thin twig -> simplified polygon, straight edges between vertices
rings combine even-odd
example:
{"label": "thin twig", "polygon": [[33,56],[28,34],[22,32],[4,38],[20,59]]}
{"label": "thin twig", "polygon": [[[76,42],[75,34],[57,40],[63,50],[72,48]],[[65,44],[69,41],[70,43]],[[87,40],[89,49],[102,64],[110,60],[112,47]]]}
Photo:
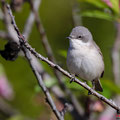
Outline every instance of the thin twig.
{"label": "thin twig", "polygon": [[[41,73],[42,78],[43,78],[48,81],[50,82],[52,80],[50,75],[46,72],[43,70],[42,66],[38,60],[35,56],[31,54],[32,60],[34,64],[34,65],[39,73],[40,75]],[[30,33],[34,22],[35,16],[34,18],[34,14],[31,10],[31,12],[28,18],[24,27],[24,30],[23,35],[25,35],[26,40],[28,40]],[[64,93],[59,88],[59,87],[54,85],[54,86],[50,88],[50,89],[57,99],[60,100],[64,105],[66,102]],[[10,33],[8,29],[8,33],[3,31],[0,31],[0,38],[6,39],[7,40],[16,41],[15,39],[17,38],[12,38],[15,36],[11,35],[11,31]],[[41,2],[40,0],[35,0],[33,3],[36,10],[38,10],[39,7]],[[6,22],[4,22],[8,24],[7,25],[5,24],[7,29],[11,27],[11,20],[9,19],[5,19]],[[4,9],[4,15],[5,13],[4,17],[7,18],[8,18],[8,15],[10,15],[6,13],[9,13]],[[3,1],[3,3],[4,5],[1,7],[5,8],[4,7],[6,8],[5,4],[4,3],[6,1]],[[10,30],[15,31],[13,27],[12,28],[12,29]],[[21,54],[22,56],[24,55],[22,54]]]}
{"label": "thin twig", "polygon": [[[10,17],[11,15],[12,23],[17,33],[20,40],[20,43],[24,46],[33,54],[38,58],[43,61],[45,62],[53,68],[56,69],[62,73],[69,78],[72,79],[73,77],[71,74],[63,69],[58,65],[52,62],[46,58],[44,57],[40,54],[35,51],[35,49],[33,49],[26,41],[25,43],[25,39],[22,35],[21,37],[21,33],[19,31],[19,29],[18,29],[13,16],[10,8],[8,4],[7,7]],[[113,108],[118,111],[120,111],[120,107],[115,104],[114,101],[108,99],[102,95],[98,93],[90,87],[85,83],[80,81],[79,79],[75,78],[74,77],[74,82],[78,84],[86,89],[92,93],[92,95],[96,96],[98,98],[103,101],[107,104],[111,106]]]}
{"label": "thin twig", "polygon": [[[120,55],[119,56],[120,52],[120,23],[116,22],[115,24],[117,32],[116,38],[114,42],[111,54],[112,59],[112,63],[113,75],[115,83],[115,84],[119,86],[120,84],[120,57],[119,59]],[[99,118],[99,120],[106,119],[111,119],[112,120],[113,116],[117,113],[114,111],[112,111],[114,110],[109,107],[111,106],[106,107],[106,108],[103,113],[102,112]],[[118,103],[119,103],[120,99],[120,95],[116,95],[118,96],[114,96],[114,101]]]}
{"label": "thin twig", "polygon": [[[43,26],[41,23],[41,22],[38,12],[35,8],[33,4],[33,0],[29,0],[31,7],[32,10],[35,16],[35,18],[36,26],[38,30],[41,37],[41,40],[46,52],[48,57],[52,62],[56,63],[56,61],[52,50],[50,45],[48,41],[48,39]],[[78,113],[79,115],[83,115],[84,112],[77,99],[72,93],[70,90],[70,89],[67,88],[62,79],[62,77],[60,73],[55,69],[53,69],[55,75],[58,80],[59,84],[61,88],[70,99],[71,103],[75,106],[74,107]]]}
{"label": "thin twig", "polygon": [[[104,120],[102,119],[107,120],[113,120],[113,116],[114,118],[116,114],[116,110],[115,112],[113,108],[112,110],[110,106],[107,106],[105,110],[99,115],[98,120]],[[114,96],[114,99],[113,100],[118,103],[119,103],[120,106],[120,96]]]}
{"label": "thin twig", "polygon": [[22,50],[23,50],[26,57],[29,63],[34,74],[35,75],[39,85],[42,89],[42,90],[44,93],[48,102],[48,103],[55,114],[58,119],[59,120],[64,120],[64,118],[63,117],[57,109],[53,101],[52,97],[51,97],[49,92],[45,85],[44,84],[44,83],[41,76],[36,69],[36,67],[35,67],[33,62],[32,59],[32,58],[28,50],[23,46],[22,45]]}
{"label": "thin twig", "polygon": [[[26,19],[26,23],[24,27],[23,34],[24,35],[26,40],[28,41],[29,36],[32,29],[33,24],[35,20],[35,16],[33,11],[31,11],[29,16],[27,20]],[[52,82],[51,77],[48,73],[43,70],[42,66],[35,56],[32,56],[32,58],[34,62],[34,67],[35,65],[37,69],[40,74],[44,76],[41,77],[45,80],[50,82],[51,80]],[[61,101],[63,105],[64,104],[66,103],[64,92],[56,85],[53,85],[55,86],[50,87],[50,89],[57,99]],[[38,10],[41,4],[41,0],[34,0],[32,4],[33,4],[33,9],[34,7],[35,11],[39,11]],[[72,112],[72,111],[73,110],[69,111]],[[72,107],[72,104],[71,105]]]}
{"label": "thin twig", "polygon": [[1,0],[2,5],[2,9],[4,16],[3,17],[3,21],[5,24],[7,31],[8,34],[12,40],[13,41],[17,43],[18,44],[19,44],[19,40],[17,36],[16,32],[13,27],[13,25],[11,25],[11,20],[6,8],[6,5],[5,0]]}
{"label": "thin twig", "polygon": [[[28,50],[23,46],[22,45],[22,49],[25,54],[26,57],[31,67],[33,72],[36,77],[36,78],[38,81],[39,85],[42,89],[45,95],[48,102],[48,103],[56,116],[58,119],[59,120],[64,120],[64,118],[61,114],[57,109],[48,90],[44,84],[44,81],[43,83],[42,78],[38,71],[37,72],[36,68],[32,62],[32,58]],[[9,5],[7,4],[6,6],[8,10],[8,12],[11,18],[12,24],[13,25],[15,30],[17,33],[18,37],[20,41],[23,40],[25,40],[21,33],[20,33],[19,29],[16,24],[15,20],[12,14],[12,12]]]}
{"label": "thin twig", "polygon": [[29,0],[30,5],[33,12],[35,16],[35,20],[36,26],[38,30],[41,37],[41,40],[44,47],[46,51],[47,55],[50,60],[55,62],[55,59],[53,55],[53,52],[47,38],[47,36],[44,29],[43,25],[41,24],[41,20],[40,20],[38,12],[35,8],[33,4],[33,0]]}
{"label": "thin twig", "polygon": [[[73,77],[70,73],[63,69],[58,65],[52,62],[46,58],[44,57],[40,54],[35,51],[35,49],[34,49],[26,42],[24,43],[22,44],[24,44],[26,48],[30,50],[32,54],[34,54],[36,57],[45,62],[49,65],[55,69],[56,69],[62,73],[69,78],[72,79]],[[120,110],[120,107],[115,104],[114,101],[108,99],[94,90],[85,83],[80,81],[79,79],[75,78],[73,82],[74,82],[78,84],[86,89],[92,93],[92,95],[96,96],[98,98],[106,103],[116,110]]]}
{"label": "thin twig", "polygon": [[[31,11],[29,16],[27,20],[26,19],[26,23],[23,31],[23,35],[25,36],[26,40],[28,40],[30,33],[32,29],[33,24],[35,20],[35,16],[33,12],[34,11]],[[34,0],[33,5],[36,11],[38,11],[39,7],[41,3],[41,0]]]}

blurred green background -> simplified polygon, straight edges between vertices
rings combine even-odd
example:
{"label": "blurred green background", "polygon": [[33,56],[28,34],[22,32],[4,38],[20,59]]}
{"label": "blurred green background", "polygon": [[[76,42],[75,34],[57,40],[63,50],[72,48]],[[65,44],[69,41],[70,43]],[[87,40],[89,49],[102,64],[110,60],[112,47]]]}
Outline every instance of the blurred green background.
{"label": "blurred green background", "polygon": [[[74,23],[72,11],[76,3],[79,10],[77,13],[80,18],[79,24],[84,26],[88,28],[91,32],[95,41],[101,49],[104,57],[105,65],[105,72],[104,76],[101,80],[103,87],[104,91],[105,92],[101,93],[110,99],[113,93],[120,94],[120,88],[116,86],[115,88],[113,85],[114,83],[113,78],[112,67],[111,54],[111,50],[116,37],[116,29],[115,24],[116,20],[111,19],[103,17],[99,18],[99,16],[95,17],[88,14],[81,14],[86,10],[90,11],[91,10],[96,9],[103,12],[103,8],[98,8],[100,7],[88,3],[81,0],[77,1],[73,0],[42,0],[41,7],[40,5],[39,13],[41,20],[46,32],[48,39],[53,51],[56,58],[58,64],[66,70],[66,53],[70,42],[66,38],[69,34],[74,26]],[[22,116],[26,116],[35,119],[46,120],[50,119],[51,111],[49,107],[45,102],[44,96],[42,92],[36,90],[37,82],[26,60],[22,57],[18,57],[16,61],[10,62],[12,61],[6,61],[0,56],[1,70],[3,66],[6,76],[12,85],[15,95],[14,100],[8,101],[15,109],[20,110],[21,116],[18,116],[14,119],[9,120],[23,120]],[[24,3],[22,10],[19,12],[14,12],[16,22],[21,32],[23,31],[26,20],[29,15],[30,11],[30,7],[28,3]],[[42,45],[40,37],[35,25],[35,23],[29,38],[29,42],[38,52],[46,57],[45,51]],[[81,95],[79,95],[78,89],[82,90],[81,89],[87,93],[86,90],[82,89],[80,86],[76,87],[76,84],[70,84],[66,77],[65,79],[65,84],[79,97],[84,94],[80,93]],[[55,79],[50,67],[47,64],[43,63],[44,68],[48,72],[53,76],[53,81]],[[5,41],[0,40],[0,49],[4,48]],[[3,23],[0,20],[0,30],[4,29]],[[107,9],[112,11],[110,7]],[[113,15],[116,16],[116,15],[113,11]],[[47,112],[48,116],[45,116]]]}

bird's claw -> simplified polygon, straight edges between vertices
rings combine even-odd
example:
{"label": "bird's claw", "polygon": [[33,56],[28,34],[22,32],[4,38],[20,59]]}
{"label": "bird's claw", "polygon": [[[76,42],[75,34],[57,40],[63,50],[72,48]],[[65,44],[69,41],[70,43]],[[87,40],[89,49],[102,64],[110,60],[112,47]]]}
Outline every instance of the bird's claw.
{"label": "bird's claw", "polygon": [[88,95],[92,95],[92,92],[90,91],[88,91]]}
{"label": "bird's claw", "polygon": [[70,79],[70,83],[74,82],[75,78],[75,76],[74,76]]}

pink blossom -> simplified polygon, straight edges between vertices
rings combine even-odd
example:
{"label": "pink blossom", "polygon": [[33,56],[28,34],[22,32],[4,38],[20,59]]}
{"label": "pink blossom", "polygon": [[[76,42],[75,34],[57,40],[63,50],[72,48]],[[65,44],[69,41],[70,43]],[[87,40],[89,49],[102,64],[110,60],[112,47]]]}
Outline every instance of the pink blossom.
{"label": "pink blossom", "polygon": [[10,100],[13,98],[13,90],[11,86],[6,77],[7,76],[2,75],[1,77],[0,75],[0,96],[4,97],[5,99]]}
{"label": "pink blossom", "polygon": [[115,120],[116,119],[115,116],[104,116],[99,119],[100,120]]}
{"label": "pink blossom", "polygon": [[110,7],[112,7],[112,4],[110,0],[101,0],[104,2]]}

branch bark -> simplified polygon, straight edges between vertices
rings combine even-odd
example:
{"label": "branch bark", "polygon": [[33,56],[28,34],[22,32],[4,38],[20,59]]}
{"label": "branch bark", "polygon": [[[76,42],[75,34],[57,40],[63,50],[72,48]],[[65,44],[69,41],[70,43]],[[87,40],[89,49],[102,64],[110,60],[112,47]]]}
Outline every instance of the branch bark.
{"label": "branch bark", "polygon": [[33,62],[32,63],[32,58],[28,50],[23,46],[22,45],[22,49],[26,57],[26,58],[28,61],[35,76],[37,80],[39,85],[44,93],[46,97],[46,99],[51,108],[58,119],[59,120],[64,120],[64,118],[61,114],[57,109],[50,94],[48,90],[44,84],[44,83],[41,76],[36,69]]}
{"label": "branch bark", "polygon": [[[59,120],[64,120],[64,117],[60,114],[62,113],[58,111],[53,101],[52,97],[51,97],[49,92],[45,85],[44,84],[44,83],[41,76],[37,70],[36,69],[36,68],[32,62],[32,58],[29,52],[25,47],[26,46],[21,45],[21,47],[29,63],[36,78],[39,84],[39,85],[42,89],[46,97],[47,101],[54,113],[58,119]],[[8,12],[11,18],[12,24],[18,36],[18,38],[20,41],[24,39],[23,35],[21,34],[18,28],[14,19],[14,15],[13,17],[12,12],[9,5],[7,4],[6,6],[8,10]]]}
{"label": "branch bark", "polygon": [[[52,62],[56,63],[56,61],[52,50],[50,45],[46,34],[43,26],[41,23],[41,22],[38,12],[35,8],[34,3],[33,5],[33,0],[29,0],[31,8],[35,16],[35,18],[36,26],[38,30],[41,37],[41,40],[46,52],[48,57]],[[80,116],[79,117],[84,114],[84,112],[77,99],[75,95],[73,95],[71,91],[69,91],[71,90],[67,88],[62,79],[62,77],[58,70],[53,69],[53,71],[58,81],[59,85],[61,88],[70,99],[70,101],[73,105],[76,111]]]}
{"label": "branch bark", "polygon": [[[31,11],[29,16],[27,20],[23,31],[23,35],[25,36],[26,40],[28,40],[29,36],[30,33],[32,29],[31,29],[35,20],[35,16],[33,11]],[[41,0],[34,0],[33,5],[33,6],[35,9],[35,11],[38,11],[39,7],[41,3]]]}
{"label": "branch bark", "polygon": [[[35,67],[39,74],[41,74],[42,78],[43,78],[48,81],[52,80],[51,79],[51,76],[43,70],[42,66],[38,60],[35,56],[31,54],[32,60],[34,64],[34,68]],[[34,14],[31,10],[31,12],[28,18],[24,27],[24,32],[22,33],[26,36],[25,37],[27,36],[27,40],[28,40],[30,33],[34,22],[35,16],[34,18]],[[50,88],[50,89],[57,99],[61,101],[63,103],[61,104],[66,104],[67,101],[65,100],[65,96],[63,92],[61,91],[62,90],[57,87],[59,86],[54,86]],[[11,30],[15,32],[14,34],[16,34],[16,31],[15,31],[13,26],[11,26],[11,20],[8,18],[10,17],[8,13],[8,11],[6,11],[6,8],[4,0],[2,2],[2,7],[4,11],[4,17],[6,29],[11,28]],[[7,40],[11,40],[11,42],[13,41],[18,43],[18,37],[16,41],[16,36],[11,35],[11,33],[8,29],[8,33],[3,31],[0,31],[1,35],[0,33],[0,37]],[[33,3],[34,6],[37,11],[39,7],[41,2],[40,0],[35,0]],[[73,112],[71,111],[73,110],[69,111],[69,112]],[[24,55],[22,54],[21,54],[22,56]]]}
{"label": "branch bark", "polygon": [[[40,54],[35,51],[36,50],[32,48],[25,40],[25,39],[20,32],[17,26],[13,16],[10,8],[8,4],[7,6],[8,12],[11,18],[12,24],[13,25],[15,30],[17,33],[19,40],[20,44],[24,46],[35,56],[39,59],[45,62],[53,68],[57,70],[69,78],[72,79],[73,77],[70,73],[63,69],[58,65],[52,62],[46,58],[44,57]],[[74,82],[85,88],[87,90],[91,92],[93,96],[94,95],[95,96],[107,104],[113,108],[118,112],[120,111],[120,107],[116,105],[114,101],[112,100],[107,99],[107,98],[100,94],[90,87],[85,83],[80,81],[79,79],[75,78],[74,79],[73,83]]]}
{"label": "branch bark", "polygon": [[[59,71],[69,78],[72,79],[73,77],[70,73],[63,69],[58,65],[52,62],[46,58],[44,57],[40,54],[35,51],[35,49],[34,49],[26,42],[22,40],[22,42],[21,40],[22,44],[24,44],[26,48],[30,50],[32,54],[33,54],[39,59],[45,62],[53,68]],[[85,83],[80,81],[79,79],[75,78],[73,82],[74,82],[85,88],[87,90],[91,92],[93,96],[94,95],[95,96],[106,103],[107,104],[109,105],[116,110],[120,111],[120,107],[115,104],[114,101],[108,99],[94,90]]]}

